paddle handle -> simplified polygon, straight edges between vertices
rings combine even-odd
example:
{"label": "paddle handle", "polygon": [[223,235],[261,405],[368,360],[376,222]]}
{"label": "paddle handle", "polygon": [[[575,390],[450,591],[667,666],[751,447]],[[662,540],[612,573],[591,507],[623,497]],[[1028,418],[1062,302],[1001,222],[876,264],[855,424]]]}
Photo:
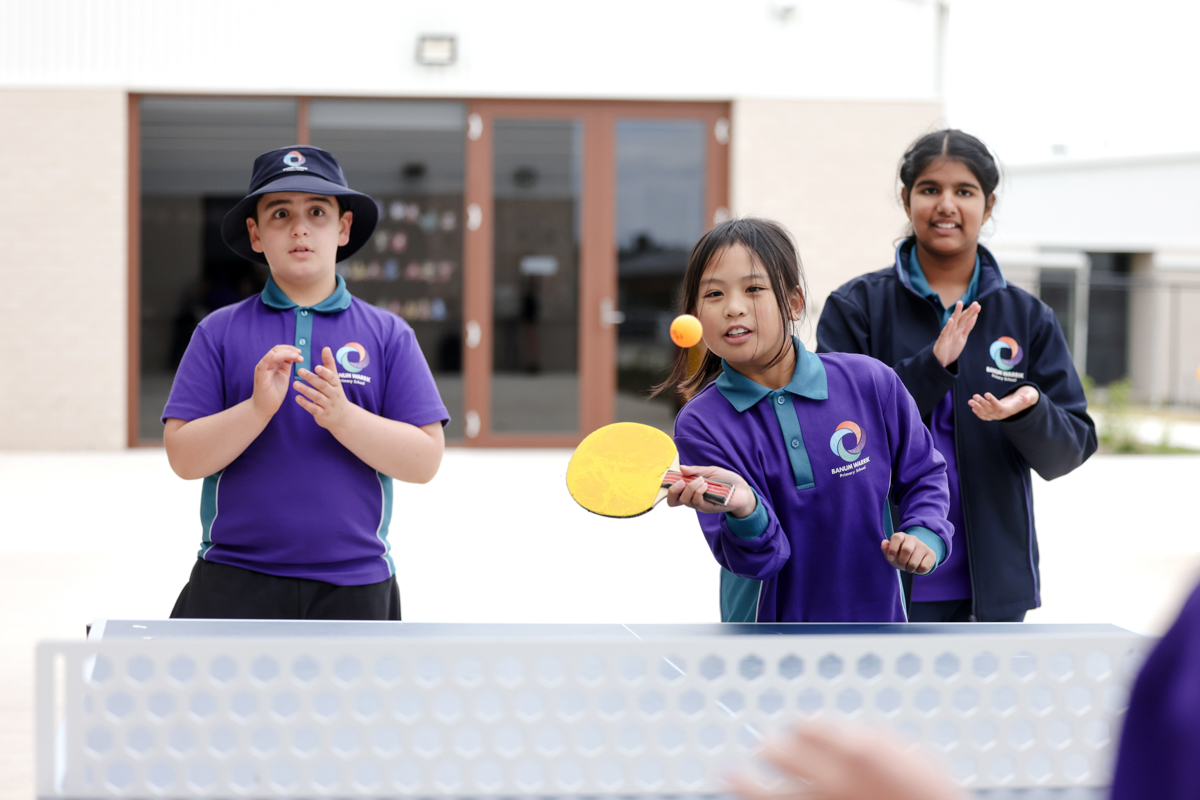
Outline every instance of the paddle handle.
{"label": "paddle handle", "polygon": [[[728,506],[734,491],[734,485],[726,482],[711,480],[706,480],[703,497],[711,503],[722,506]],[[669,470],[663,475],[662,487],[667,488],[682,479],[687,479],[681,472],[674,470]]]}

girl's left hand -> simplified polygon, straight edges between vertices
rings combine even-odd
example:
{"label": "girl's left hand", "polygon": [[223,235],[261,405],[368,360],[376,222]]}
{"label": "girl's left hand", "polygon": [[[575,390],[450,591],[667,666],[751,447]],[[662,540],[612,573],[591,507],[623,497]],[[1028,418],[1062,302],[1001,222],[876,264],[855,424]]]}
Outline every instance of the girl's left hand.
{"label": "girl's left hand", "polygon": [[968,400],[968,404],[979,419],[986,421],[998,421],[1010,417],[1035,405],[1039,401],[1040,395],[1037,389],[1030,385],[1023,385],[1010,394],[998,400],[992,393],[987,393],[983,396],[977,394]]}
{"label": "girl's left hand", "polygon": [[881,541],[881,550],[890,565],[901,570],[919,575],[923,575],[933,570],[937,564],[936,553],[916,536],[901,532],[895,532],[890,539]]}

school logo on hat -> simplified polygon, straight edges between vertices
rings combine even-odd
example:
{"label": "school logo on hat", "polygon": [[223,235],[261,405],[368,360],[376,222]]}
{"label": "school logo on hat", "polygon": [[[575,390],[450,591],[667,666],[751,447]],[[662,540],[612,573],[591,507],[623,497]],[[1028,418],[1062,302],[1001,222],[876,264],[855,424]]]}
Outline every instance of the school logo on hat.
{"label": "school logo on hat", "polygon": [[[846,462],[854,462],[859,458],[865,446],[865,435],[859,425],[851,421],[844,421],[837,426],[830,441],[831,450]],[[853,448],[846,448],[844,439],[851,434],[855,437]]]}
{"label": "school logo on hat", "polygon": [[[343,368],[352,373],[359,373],[369,365],[370,361],[369,357],[365,349],[362,345],[355,342],[351,342],[338,350],[335,356],[336,360]],[[357,362],[350,362],[350,356],[351,352],[357,354]]]}
{"label": "school logo on hat", "polygon": [[[1001,336],[990,345],[989,352],[997,367],[1006,371],[1013,369],[1022,360],[1023,354],[1016,340],[1007,336]],[[1009,351],[1009,358],[1002,358],[1001,353],[1006,347]]]}
{"label": "school logo on hat", "polygon": [[281,170],[287,172],[292,171],[308,171],[307,167],[302,166],[307,161],[303,154],[296,150],[292,150],[283,157],[283,161],[286,166]]}
{"label": "school logo on hat", "polygon": [[254,250],[250,242],[247,220],[254,216],[258,201],[266,194],[296,192],[336,197],[342,209],[354,214],[347,244],[337,247],[336,262],[344,261],[356,252],[370,239],[378,220],[379,208],[373,198],[349,188],[343,172],[335,157],[322,149],[306,145],[294,145],[272,150],[257,157],[254,162],[247,195],[224,216],[221,225],[221,237],[233,252],[251,261],[267,264],[266,256]]}

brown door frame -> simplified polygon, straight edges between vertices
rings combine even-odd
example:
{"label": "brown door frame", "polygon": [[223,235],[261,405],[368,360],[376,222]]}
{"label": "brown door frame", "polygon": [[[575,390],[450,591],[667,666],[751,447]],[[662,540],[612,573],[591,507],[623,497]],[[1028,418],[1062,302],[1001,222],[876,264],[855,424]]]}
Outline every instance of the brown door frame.
{"label": "brown door frame", "polygon": [[140,392],[141,362],[140,333],[141,293],[141,193],[140,170],[141,155],[140,140],[140,100],[142,95],[130,93],[127,97],[128,150],[127,167],[127,334],[127,430],[126,441],[128,447],[161,446],[161,442],[146,441],[140,438]]}
{"label": "brown door frame", "polygon": [[[472,127],[468,124],[465,154],[464,211],[476,202],[483,213],[478,230],[464,229],[464,321],[477,321],[482,338],[475,348],[463,347],[464,409],[479,414],[479,434],[463,442],[476,447],[573,447],[589,432],[613,421],[615,414],[617,328],[600,320],[601,300],[617,298],[617,263],[615,245],[615,123],[622,118],[699,119],[706,123],[706,228],[728,214],[729,159],[727,146],[730,115],[729,102],[585,101],[378,97],[360,99],[397,100],[433,99],[466,102],[468,119],[477,113],[482,124],[478,138],[471,139]],[[492,124],[497,116],[525,118],[578,118],[584,123],[579,302],[580,431],[573,434],[493,434],[490,429],[493,249],[492,204]],[[168,93],[128,93],[127,394],[127,443],[129,447],[161,446],[161,440],[144,440],[139,437],[141,263],[140,100],[144,97],[251,97],[247,95]],[[296,96],[298,143],[307,143],[309,96]],[[722,124],[727,134],[719,142],[716,131]]]}
{"label": "brown door frame", "polygon": [[[473,447],[573,447],[590,432],[615,420],[617,326],[601,319],[602,304],[609,303],[614,310],[617,296],[617,257],[615,245],[615,124],[620,118],[701,119],[706,123],[706,228],[728,213],[728,103],[673,103],[610,101],[475,100],[468,103],[464,200],[468,221],[476,207],[480,216],[478,229],[464,229],[464,324],[479,326],[464,332],[464,342],[471,343],[464,351],[464,404],[468,430],[477,425],[477,434],[464,440]],[[498,434],[491,432],[492,324],[493,259],[494,255],[492,134],[496,118],[576,118],[583,122],[583,181],[580,212],[582,238],[579,257],[579,432],[551,434]],[[718,124],[725,125],[724,142],[717,139]]]}

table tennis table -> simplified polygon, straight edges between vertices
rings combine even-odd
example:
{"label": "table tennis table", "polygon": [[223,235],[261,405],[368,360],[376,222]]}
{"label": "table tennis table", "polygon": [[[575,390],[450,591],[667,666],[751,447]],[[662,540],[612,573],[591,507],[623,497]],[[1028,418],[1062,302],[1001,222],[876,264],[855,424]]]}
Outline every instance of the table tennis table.
{"label": "table tennis table", "polygon": [[[175,797],[418,797],[720,796],[728,770],[748,767],[772,731],[816,719],[850,720],[885,726],[942,761],[964,789],[978,797],[1071,800],[1104,798],[1129,686],[1150,640],[1112,625],[966,624],[452,624],[448,623],[182,620],[95,620],[84,642],[42,642],[37,651],[37,785],[40,798]],[[760,771],[768,785],[779,778]]]}

